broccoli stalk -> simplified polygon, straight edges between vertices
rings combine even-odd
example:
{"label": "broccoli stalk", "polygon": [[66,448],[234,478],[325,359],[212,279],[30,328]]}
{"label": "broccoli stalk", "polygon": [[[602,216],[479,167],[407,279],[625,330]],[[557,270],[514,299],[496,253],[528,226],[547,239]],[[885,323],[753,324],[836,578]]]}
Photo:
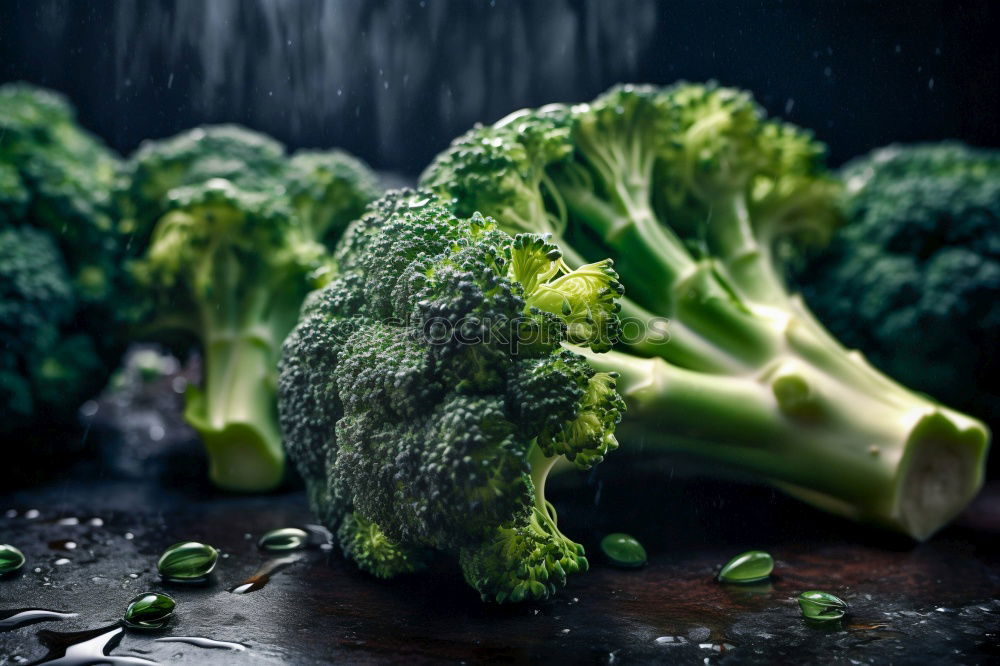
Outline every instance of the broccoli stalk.
{"label": "broccoli stalk", "polygon": [[785,287],[778,257],[790,241],[822,241],[837,224],[837,185],[822,168],[822,146],[800,129],[767,118],[747,93],[715,86],[682,83],[670,88],[618,87],[589,104],[517,112],[490,127],[478,127],[455,141],[426,171],[421,182],[450,202],[457,215],[493,214],[503,229],[552,233],[571,267],[599,257],[611,257],[629,296],[622,300],[623,334],[618,353],[589,358],[596,369],[622,372],[621,389],[631,408],[621,432],[643,437],[646,447],[688,451],[753,474],[827,510],[900,530],[922,540],[960,511],[980,488],[989,436],[984,425],[905,388],[875,370],[859,353],[844,349]]}
{"label": "broccoli stalk", "polygon": [[[902,406],[889,395],[883,401],[850,391],[818,367],[790,360],[769,375],[757,377],[720,377],[683,369],[656,358],[644,358],[613,352],[587,357],[597,370],[619,372],[618,388],[629,406],[629,415],[618,431],[625,441],[642,441],[644,452],[661,450],[696,455],[747,472],[823,509],[923,538],[953,518],[982,482],[983,431],[977,421],[952,411],[914,401]],[[867,401],[863,410],[857,409],[860,401]]]}

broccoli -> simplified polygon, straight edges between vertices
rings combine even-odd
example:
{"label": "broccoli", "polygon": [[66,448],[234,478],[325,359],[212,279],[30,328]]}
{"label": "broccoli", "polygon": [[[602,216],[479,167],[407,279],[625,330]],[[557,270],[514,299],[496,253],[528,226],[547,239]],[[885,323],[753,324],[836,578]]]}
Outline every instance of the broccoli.
{"label": "broccoli", "polygon": [[42,450],[77,426],[76,410],[82,402],[99,391],[121,353],[125,340],[114,324],[124,320],[118,304],[123,282],[120,264],[123,237],[115,224],[111,196],[120,162],[112,152],[78,125],[72,108],[59,94],[25,84],[0,85],[0,409],[3,413],[0,435],[32,443],[29,450]]}
{"label": "broccoli", "polygon": [[430,194],[399,190],[388,195],[348,228],[334,255],[340,275],[305,301],[300,321],[285,342],[279,374],[279,405],[286,446],[305,481],[314,510],[336,534],[344,554],[366,571],[385,578],[420,569],[436,551],[456,557],[467,581],[486,599],[499,602],[546,598],[565,583],[567,575],[588,568],[582,547],[559,531],[555,510],[545,497],[545,479],[556,462],[565,459],[586,470],[618,446],[613,433],[624,406],[615,389],[615,373],[598,372],[563,342],[598,356],[613,345],[618,335],[618,298],[623,291],[609,260],[568,269],[557,247],[541,234],[520,233],[512,237],[479,214],[459,219]]}
{"label": "broccoli", "polygon": [[799,277],[807,301],[840,339],[863,350],[876,366],[917,389],[986,419],[991,425],[1000,422],[1000,361],[994,351],[1000,348],[1000,153],[949,143],[887,147],[849,163],[840,173],[846,187],[846,215],[849,222],[826,251],[810,261]]}
{"label": "broccoli", "polygon": [[119,195],[126,225],[134,233],[136,253],[129,270],[145,300],[137,338],[178,334],[200,348],[203,356],[203,386],[189,388],[184,415],[204,441],[209,455],[210,478],[217,486],[238,492],[272,489],[284,479],[284,458],[276,406],[276,374],[281,342],[294,325],[305,294],[329,280],[333,270],[327,246],[376,194],[375,178],[362,163],[339,151],[301,153],[287,159],[282,146],[268,137],[234,126],[200,127],[167,140],[144,143],[130,161]]}
{"label": "broccoli", "polygon": [[0,425],[0,432],[5,436],[27,437],[35,444],[42,444],[40,433],[51,434],[55,428],[68,426],[77,407],[98,388],[88,377],[105,372],[94,348],[92,339],[82,333],[71,333],[68,325],[76,308],[76,294],[61,254],[49,235],[31,227],[0,228],[0,402],[4,407],[5,417]]}
{"label": "broccoli", "polygon": [[989,435],[983,424],[910,391],[878,372],[859,353],[843,348],[784,285],[781,260],[790,244],[824,241],[839,222],[837,182],[823,168],[823,147],[806,131],[766,116],[748,93],[716,85],[681,83],[668,87],[618,86],[588,104],[551,106],[517,112],[490,126],[477,126],[439,155],[422,177],[422,186],[444,198],[460,218],[477,212],[494,217],[504,231],[550,233],[570,267],[610,256],[629,295],[622,300],[622,341],[608,354],[584,353],[594,370],[620,373],[618,387],[630,409],[619,429],[623,441],[644,441],[642,449],[689,452],[754,475],[829,511],[897,529],[922,540],[959,512],[980,488]]}

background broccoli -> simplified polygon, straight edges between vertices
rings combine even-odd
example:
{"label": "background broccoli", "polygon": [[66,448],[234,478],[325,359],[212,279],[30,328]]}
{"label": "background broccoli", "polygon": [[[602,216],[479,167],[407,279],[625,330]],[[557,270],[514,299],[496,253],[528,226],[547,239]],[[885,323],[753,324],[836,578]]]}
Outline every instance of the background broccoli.
{"label": "background broccoli", "polygon": [[876,366],[933,397],[970,411],[993,424],[1000,423],[1000,284],[1000,152],[973,149],[955,142],[912,146],[890,146],[847,164],[840,174],[846,186],[846,215],[849,221],[826,252],[817,256],[797,275],[809,303],[837,336],[864,351]]}
{"label": "background broccoli", "polygon": [[595,372],[581,356],[560,346],[569,341],[598,352],[609,348],[617,336],[617,298],[622,290],[608,261],[568,270],[556,247],[537,234],[508,235],[485,217],[457,218],[429,194],[398,191],[377,202],[369,213],[352,225],[338,247],[336,258],[342,274],[307,300],[300,322],[285,342],[280,375],[280,412],[287,448],[305,481],[314,510],[336,534],[345,555],[375,576],[388,577],[420,568],[433,550],[458,557],[466,580],[486,599],[500,602],[546,598],[565,583],[566,575],[588,567],[582,548],[559,531],[553,506],[545,499],[545,479],[556,460],[567,459],[585,470],[617,446],[613,433],[623,407],[612,374]]}
{"label": "background broccoli", "polygon": [[622,303],[623,334],[619,350],[589,358],[595,369],[622,373],[618,386],[630,408],[619,430],[625,441],[643,442],[634,450],[686,452],[760,478],[827,510],[925,538],[957,514],[981,487],[989,434],[980,423],[898,385],[834,340],[783,282],[782,244],[827,238],[838,223],[838,184],[823,167],[824,149],[809,132],[766,116],[748,93],[731,88],[682,82],[670,87],[617,86],[588,104],[548,106],[515,112],[491,126],[475,128],[453,142],[424,173],[421,183],[448,201],[458,215],[489,214],[508,232],[552,233],[570,267],[611,256],[627,290]]}
{"label": "background broccoli", "polygon": [[120,267],[123,235],[115,223],[111,195],[118,168],[118,158],[98,140],[77,125],[71,105],[55,93],[23,84],[10,84],[0,87],[0,410],[5,415],[0,424],[0,435],[31,443],[22,449],[28,455],[40,449],[80,440],[64,437],[75,425],[78,405],[101,389],[123,348],[125,337],[116,325],[127,318],[120,306],[123,277]]}
{"label": "background broccoli", "polygon": [[118,195],[124,225],[133,233],[131,273],[140,296],[137,308],[142,311],[135,334],[138,339],[160,338],[183,348],[198,348],[203,356],[203,386],[189,388],[184,416],[198,432],[208,449],[211,481],[222,488],[244,491],[269,490],[284,478],[284,455],[277,418],[275,389],[280,344],[295,323],[305,294],[328,281],[333,269],[326,244],[336,240],[349,220],[356,218],[379,189],[367,166],[341,151],[299,153],[288,159],[281,145],[267,137],[237,126],[200,127],[165,140],[145,142],[130,159]]}

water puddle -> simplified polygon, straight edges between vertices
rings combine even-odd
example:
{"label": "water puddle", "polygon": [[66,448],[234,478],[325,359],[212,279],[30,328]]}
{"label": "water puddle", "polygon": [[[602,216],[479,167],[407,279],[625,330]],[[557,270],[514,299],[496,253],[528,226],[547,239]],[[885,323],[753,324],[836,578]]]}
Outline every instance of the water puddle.
{"label": "water puddle", "polygon": [[0,632],[11,630],[15,628],[39,622],[60,620],[77,616],[76,613],[30,608],[3,611],[0,611]]}
{"label": "water puddle", "polygon": [[111,651],[119,645],[125,629],[119,624],[77,632],[56,632],[45,630],[39,632],[38,638],[50,651],[41,661],[34,662],[33,666],[90,666],[94,664],[113,666],[147,666],[159,663],[142,657],[110,655]]}

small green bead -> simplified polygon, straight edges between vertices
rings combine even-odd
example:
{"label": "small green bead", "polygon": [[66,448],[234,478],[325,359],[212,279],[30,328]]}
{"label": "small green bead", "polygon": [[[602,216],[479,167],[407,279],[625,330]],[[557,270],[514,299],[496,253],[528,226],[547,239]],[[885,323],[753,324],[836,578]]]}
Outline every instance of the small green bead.
{"label": "small green bead", "polygon": [[799,595],[798,601],[804,618],[811,621],[826,622],[839,620],[845,616],[847,609],[847,604],[841,599],[829,593],[821,591],[807,591]]}
{"label": "small green bead", "polygon": [[612,533],[603,538],[600,545],[603,552],[611,564],[624,568],[639,568],[647,563],[647,554],[641,543],[630,535],[622,533]]}
{"label": "small green bead", "polygon": [[11,545],[3,544],[0,547],[0,576],[12,573],[17,571],[25,564],[26,559],[23,553],[17,548]]}
{"label": "small green bead", "polygon": [[284,551],[299,550],[304,548],[308,545],[309,535],[306,531],[298,528],[280,528],[268,532],[261,537],[258,542],[258,547],[264,550],[273,551]]}
{"label": "small green bead", "polygon": [[168,548],[161,556],[157,564],[158,571],[164,579],[176,581],[194,581],[203,579],[215,568],[219,555],[218,550],[209,545],[194,541],[176,543]]}
{"label": "small green bead", "polygon": [[174,600],[166,594],[153,592],[146,592],[135,597],[129,602],[123,618],[125,624],[129,627],[139,629],[157,629],[162,628],[173,614],[176,604]]}
{"label": "small green bead", "polygon": [[718,575],[718,581],[728,583],[753,583],[767,579],[773,570],[774,562],[770,554],[763,551],[752,550],[743,553],[733,558],[723,567]]}

